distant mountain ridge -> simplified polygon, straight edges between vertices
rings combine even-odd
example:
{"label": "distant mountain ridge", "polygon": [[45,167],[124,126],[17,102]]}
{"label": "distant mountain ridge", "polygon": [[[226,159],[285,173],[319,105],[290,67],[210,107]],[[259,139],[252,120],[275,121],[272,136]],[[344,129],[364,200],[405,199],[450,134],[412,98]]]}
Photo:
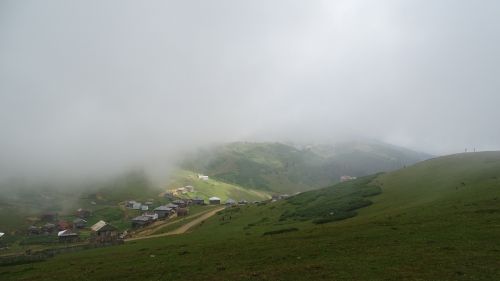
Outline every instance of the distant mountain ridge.
{"label": "distant mountain ridge", "polygon": [[341,175],[363,176],[379,172],[395,170],[415,163],[430,158],[430,155],[383,143],[364,141],[355,141],[329,145],[295,145],[279,143],[264,143],[238,142],[222,145],[209,149],[201,150],[188,158],[182,165],[186,169],[200,172],[222,181],[239,185],[244,187],[282,193],[291,193],[319,188],[338,182]]}

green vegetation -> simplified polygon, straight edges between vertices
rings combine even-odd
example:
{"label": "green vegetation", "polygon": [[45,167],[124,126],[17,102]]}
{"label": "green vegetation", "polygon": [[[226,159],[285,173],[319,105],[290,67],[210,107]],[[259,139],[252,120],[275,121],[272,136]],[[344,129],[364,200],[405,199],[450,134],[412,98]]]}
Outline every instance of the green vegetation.
{"label": "green vegetation", "polygon": [[[307,192],[287,200],[230,208],[218,213],[188,234],[135,241],[119,246],[58,255],[43,262],[0,267],[0,280],[67,280],[69,275],[73,280],[111,280],[115,279],[136,280],[499,280],[500,226],[500,152],[488,152],[453,155],[429,160],[400,170],[330,187],[320,191]],[[348,219],[320,224],[312,221],[324,219],[324,212],[331,211],[324,205],[343,206],[340,194],[372,201],[371,205],[355,210],[357,215]],[[287,213],[297,212],[283,221],[282,216]]]}
{"label": "green vegetation", "polygon": [[210,178],[207,180],[198,179],[198,175],[193,172],[183,170],[179,170],[172,176],[172,180],[167,189],[173,189],[189,185],[193,186],[196,192],[191,192],[184,194],[179,194],[179,197],[188,198],[204,198],[208,203],[208,198],[215,196],[220,198],[223,202],[230,198],[236,200],[259,201],[269,199],[270,195],[266,192],[244,188],[240,186],[223,182]]}
{"label": "green vegetation", "polygon": [[318,146],[304,146],[300,147],[278,143],[234,143],[217,147],[210,150],[205,150],[191,157],[183,164],[186,169],[200,172],[222,181],[235,184],[244,187],[265,190],[270,192],[285,193],[291,193],[319,188],[330,185],[339,181],[340,176],[345,175],[363,176],[383,171],[395,170],[428,158],[428,155],[385,144],[373,142],[350,142],[331,146],[326,145]]}
{"label": "green vegetation", "polygon": [[294,207],[288,209],[282,214],[281,219],[283,220],[291,218],[295,218],[305,220],[315,219],[315,222],[319,224],[351,217],[357,214],[355,210],[373,204],[367,198],[381,193],[380,187],[371,185],[370,182],[378,176],[376,175],[365,177],[355,180],[342,183],[327,188],[303,193],[292,197],[286,201]]}

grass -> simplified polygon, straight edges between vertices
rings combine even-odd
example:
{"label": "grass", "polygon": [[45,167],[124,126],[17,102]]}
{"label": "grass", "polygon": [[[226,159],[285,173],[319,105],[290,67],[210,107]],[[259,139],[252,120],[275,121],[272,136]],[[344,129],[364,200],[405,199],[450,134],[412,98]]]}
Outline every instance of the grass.
{"label": "grass", "polygon": [[[314,224],[312,218],[321,217],[323,213],[305,212],[310,219],[302,220],[303,216],[280,220],[287,210],[300,210],[301,204],[291,204],[297,199],[317,204],[324,202],[314,192],[286,201],[236,207],[224,210],[197,227],[189,234],[136,241],[122,246],[88,250],[60,255],[46,261],[29,264],[0,267],[0,280],[65,280],[70,276],[75,280],[109,280],[113,279],[136,280],[499,280],[500,232],[500,152],[455,155],[431,160],[391,173],[376,176],[363,186],[379,186],[383,193],[368,198],[373,204],[357,210],[358,215],[349,219],[323,224]],[[357,189],[362,189],[354,182],[336,188]],[[322,191],[328,197],[335,193],[335,186]],[[305,200],[309,196],[314,199]]]}
{"label": "grass", "polygon": [[269,199],[270,195],[263,191],[244,188],[240,186],[219,181],[215,179],[209,178],[209,180],[200,180],[196,173],[184,170],[179,170],[173,177],[172,182],[168,185],[168,189],[173,189],[189,185],[194,186],[195,192],[180,196],[187,198],[195,198],[197,197],[205,199],[208,203],[208,198],[215,196],[220,198],[223,202],[230,198],[236,200],[259,201]]}

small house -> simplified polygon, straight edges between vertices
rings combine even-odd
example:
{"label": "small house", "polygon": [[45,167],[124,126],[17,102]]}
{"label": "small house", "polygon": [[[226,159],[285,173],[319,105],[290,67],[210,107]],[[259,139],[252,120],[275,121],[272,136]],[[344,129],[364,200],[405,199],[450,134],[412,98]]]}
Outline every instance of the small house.
{"label": "small house", "polygon": [[46,223],[46,224],[42,226],[42,230],[43,232],[48,234],[53,233],[56,229],[56,225],[52,223]]}
{"label": "small house", "polygon": [[170,203],[166,205],[165,206],[172,209],[177,210],[178,206],[178,205]]}
{"label": "small house", "polygon": [[59,242],[69,243],[76,242],[79,240],[79,234],[69,229],[65,229],[67,230],[59,231],[58,234],[58,238]]}
{"label": "small house", "polygon": [[186,191],[191,193],[194,192],[194,187],[190,185],[188,185],[184,187]]}
{"label": "small house", "polygon": [[199,174],[198,175],[198,179],[206,181],[210,178],[209,177],[205,175]]}
{"label": "small house", "polygon": [[205,203],[204,199],[200,198],[197,197],[197,198],[192,199],[192,204],[197,205],[204,205]]}
{"label": "small house", "polygon": [[151,218],[147,216],[141,215],[142,216],[138,216],[132,219],[132,227],[136,228],[141,227],[143,227],[150,224],[152,222]]}
{"label": "small house", "polygon": [[158,214],[157,214],[153,212],[154,213],[144,213],[143,216],[149,217],[152,221],[156,221],[159,217]]}
{"label": "small house", "polygon": [[79,218],[78,218],[74,220],[73,219],[73,224],[74,228],[76,228],[80,229],[85,228],[87,221],[83,219]]}
{"label": "small house", "polygon": [[241,205],[247,205],[248,203],[248,201],[243,199],[243,200],[238,201],[238,204]]}
{"label": "small house", "polygon": [[127,208],[137,210],[141,210],[142,204],[139,202],[134,201],[132,200],[133,201],[128,201],[126,205]]}
{"label": "small house", "polygon": [[37,235],[41,233],[41,231],[40,227],[34,226],[33,225],[29,227],[27,231],[28,233],[28,235]]}
{"label": "small house", "polygon": [[149,210],[149,206],[147,205],[141,205],[141,206],[140,210],[143,211],[148,211]]}
{"label": "small house", "polygon": [[214,205],[219,205],[221,203],[221,199],[217,197],[210,197],[209,200],[209,204]]}
{"label": "small house", "polygon": [[187,208],[179,208],[177,211],[177,216],[181,217],[182,216],[187,216],[189,212]]}
{"label": "small house", "polygon": [[101,220],[95,224],[91,227],[91,242],[96,243],[102,244],[103,243],[114,243],[118,241],[119,239],[117,228]]}
{"label": "small house", "polygon": [[236,201],[233,199],[229,199],[231,198],[227,199],[225,204],[228,206],[232,206],[236,205]]}
{"label": "small house", "polygon": [[152,211],[157,214],[159,219],[166,218],[168,218],[172,210],[173,209],[166,206],[160,206],[156,208]]}
{"label": "small house", "polygon": [[185,208],[186,206],[186,202],[183,200],[174,200],[172,203],[176,205],[180,208]]}
{"label": "small house", "polygon": [[59,231],[65,230],[67,229],[71,229],[72,227],[70,223],[66,221],[62,220],[58,222],[57,225]]}

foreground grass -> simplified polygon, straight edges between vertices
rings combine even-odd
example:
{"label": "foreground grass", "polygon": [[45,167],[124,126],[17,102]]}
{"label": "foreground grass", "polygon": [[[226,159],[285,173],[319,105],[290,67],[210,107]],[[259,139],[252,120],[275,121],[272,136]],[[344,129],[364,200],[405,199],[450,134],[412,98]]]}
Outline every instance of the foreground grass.
{"label": "foreground grass", "polygon": [[370,199],[375,203],[360,210],[358,215],[350,219],[318,225],[311,222],[291,219],[279,221],[283,213],[294,208],[293,204],[284,201],[258,206],[246,206],[229,209],[208,220],[189,234],[132,242],[122,246],[90,250],[57,256],[44,262],[0,268],[0,280],[67,280],[70,275],[72,280],[109,280],[113,279],[132,280],[500,280],[500,153],[448,157],[434,160],[375,178],[372,183],[381,186],[382,193]]}

